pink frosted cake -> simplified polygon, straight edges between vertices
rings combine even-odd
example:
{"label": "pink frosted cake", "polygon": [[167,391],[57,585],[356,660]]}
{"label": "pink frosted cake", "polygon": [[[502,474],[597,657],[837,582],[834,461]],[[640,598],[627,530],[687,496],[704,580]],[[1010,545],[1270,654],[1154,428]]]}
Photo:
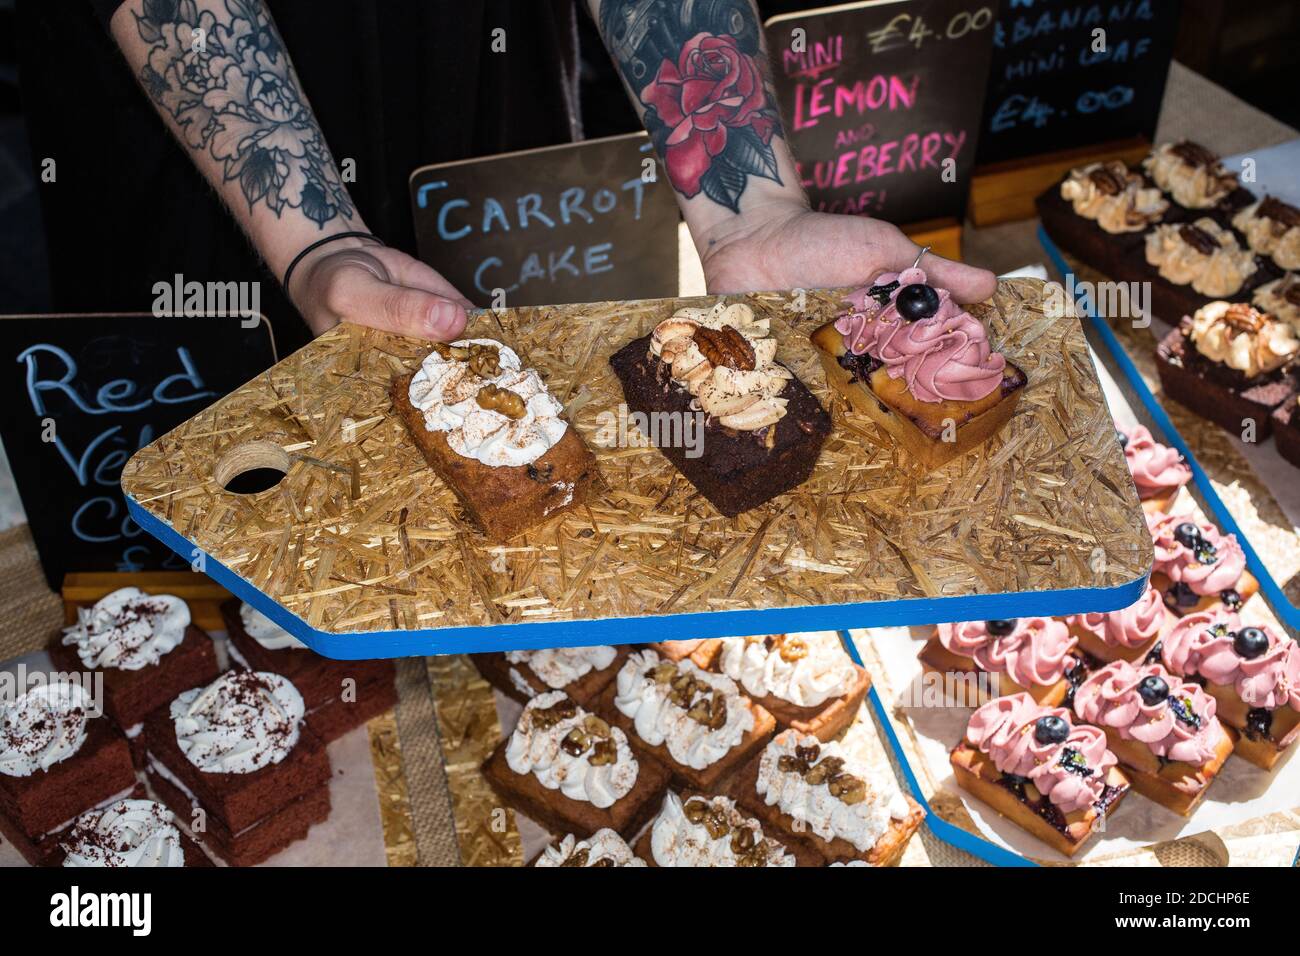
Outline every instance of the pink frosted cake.
{"label": "pink frosted cake", "polygon": [[1140,424],[1127,432],[1119,431],[1118,436],[1139,497],[1146,511],[1166,512],[1178,492],[1192,477],[1191,469],[1178,451],[1155,441],[1148,429]]}
{"label": "pink frosted cake", "polygon": [[1174,626],[1162,646],[1162,661],[1171,672],[1203,682],[1206,692],[1218,702],[1218,717],[1241,734],[1236,750],[1239,756],[1265,769],[1272,769],[1300,736],[1300,645],[1266,627],[1245,625],[1236,614],[1221,606],[1181,618]]}
{"label": "pink frosted cake", "polygon": [[1077,691],[1073,709],[1081,721],[1104,729],[1111,751],[1117,756],[1136,791],[1186,817],[1197,807],[1233,749],[1234,738],[1217,719],[1217,701],[1199,686],[1172,674],[1158,662],[1138,666],[1119,659],[1094,674]]}
{"label": "pink frosted cake", "polygon": [[1093,612],[1068,616],[1063,620],[1077,641],[1080,650],[1103,662],[1122,660],[1133,662],[1140,661],[1152,651],[1171,623],[1171,617],[1164,605],[1162,595],[1154,588],[1148,587],[1138,602],[1126,608],[1107,613]]}
{"label": "pink frosted cake", "polygon": [[847,297],[848,310],[811,334],[829,381],[844,395],[855,411],[868,416],[926,468],[935,468],[975,448],[1004,426],[1010,418],[1027,380],[1023,372],[992,347],[986,327],[944,290],[929,285],[924,271],[915,267],[896,274],[887,273]]}
{"label": "pink frosted cake", "polygon": [[953,750],[950,760],[959,786],[1068,857],[1073,855],[1116,807],[1131,786],[1100,728],[1073,723],[1069,710],[1041,706],[1025,693],[991,700],[973,713],[963,741]]}
{"label": "pink frosted cake", "polygon": [[1258,589],[1257,581],[1246,569],[1245,555],[1235,535],[1222,533],[1210,522],[1197,522],[1187,515],[1147,514],[1147,524],[1154,543],[1154,562],[1150,580],[1151,586],[1162,592],[1166,606],[1175,614],[1180,616],[1208,609],[1217,603],[1237,611]]}
{"label": "pink frosted cake", "polygon": [[1031,617],[1019,619],[976,621],[937,625],[935,633],[921,650],[919,657],[926,671],[937,674],[972,674],[993,679],[990,689],[992,696],[1026,692],[1038,703],[1050,706],[1068,703],[1076,686],[1087,676],[1087,666],[1076,649],[1077,641],[1064,622],[1051,618]]}

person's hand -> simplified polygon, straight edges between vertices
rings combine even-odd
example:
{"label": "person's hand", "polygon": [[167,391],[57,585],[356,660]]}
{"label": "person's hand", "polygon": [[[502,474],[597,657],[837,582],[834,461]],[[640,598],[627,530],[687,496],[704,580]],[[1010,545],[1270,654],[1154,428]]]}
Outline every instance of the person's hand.
{"label": "person's hand", "polygon": [[459,337],[467,322],[466,309],[474,306],[430,266],[396,249],[363,241],[343,240],[325,246],[298,265],[290,279],[289,295],[316,336],[345,321],[407,336],[449,342]]}
{"label": "person's hand", "polygon": [[[724,231],[705,239],[702,259],[708,291],[715,294],[773,290],[829,288],[865,285],[884,272],[898,272],[913,265],[921,249],[891,223],[855,216],[813,212],[803,204],[775,202],[748,210]],[[920,265],[933,285],[948,289],[956,300],[967,303],[985,300],[995,292],[996,278],[991,272],[928,253]]]}

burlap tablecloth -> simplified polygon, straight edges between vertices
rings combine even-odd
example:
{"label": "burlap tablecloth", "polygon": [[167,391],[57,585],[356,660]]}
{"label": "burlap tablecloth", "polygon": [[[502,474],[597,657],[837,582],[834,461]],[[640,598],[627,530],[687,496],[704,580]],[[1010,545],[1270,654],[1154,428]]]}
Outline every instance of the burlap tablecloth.
{"label": "burlap tablecloth", "polygon": [[[421,865],[456,865],[461,863],[427,668],[421,659],[399,661],[396,720],[418,854]],[[1156,141],[1191,138],[1226,156],[1284,142],[1300,134],[1175,62],[1170,71]],[[0,533],[0,621],[0,661],[40,648],[62,623],[62,602],[47,587],[26,525]],[[1036,238],[1037,219],[978,229],[967,225],[963,241],[967,261],[1002,272],[1045,259]],[[1154,856],[1166,866],[1221,864],[1226,856],[1217,849],[1223,845],[1213,834],[1167,844]],[[903,859],[905,865],[980,866],[983,862],[941,841],[923,828]],[[703,278],[691,244],[683,229],[681,295],[703,294]]]}

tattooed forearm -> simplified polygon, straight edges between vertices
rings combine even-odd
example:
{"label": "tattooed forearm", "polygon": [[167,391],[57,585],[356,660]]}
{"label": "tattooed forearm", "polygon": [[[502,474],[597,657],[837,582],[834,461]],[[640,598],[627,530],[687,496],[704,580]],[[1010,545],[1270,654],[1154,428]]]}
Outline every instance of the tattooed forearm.
{"label": "tattooed forearm", "polygon": [[304,97],[274,24],[260,0],[228,0],[199,9],[195,0],[144,0],[141,13],[133,13],[137,32],[148,48],[147,60],[140,70],[140,82],[153,101],[172,118],[189,148],[205,153],[218,163],[224,183],[236,183],[251,212],[260,204],[281,218],[286,209],[296,210],[322,230],[335,219],[349,220],[354,210],[318,125]]}
{"label": "tattooed forearm", "polygon": [[601,33],[643,113],[644,124],[663,159],[671,185],[688,199],[701,194],[736,213],[751,176],[782,183],[772,141],[782,133],[757,17],[749,0],[720,0],[690,3],[677,0],[600,0],[598,16]]}

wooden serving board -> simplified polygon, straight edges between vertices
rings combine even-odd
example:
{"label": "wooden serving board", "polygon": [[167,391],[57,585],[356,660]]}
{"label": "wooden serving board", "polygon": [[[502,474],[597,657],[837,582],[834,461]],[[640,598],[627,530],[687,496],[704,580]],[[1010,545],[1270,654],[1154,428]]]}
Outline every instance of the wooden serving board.
{"label": "wooden serving board", "polygon": [[[430,471],[388,405],[389,383],[418,366],[429,345],[352,325],[339,326],[139,452],[124,467],[122,484],[135,521],[327,657],[360,658],[750,634],[1116,609],[1139,598],[1152,562],[1151,544],[1076,315],[1044,316],[1041,281],[1005,280],[991,304],[973,307],[989,325],[993,340],[1030,378],[1015,416],[999,437],[940,470],[924,474],[827,388],[807,333],[839,312],[842,291],[728,296],[771,318],[779,356],[829,408],[836,424],[810,479],[798,489],[733,520],[719,515],[656,449],[610,442],[623,396],[607,357],[683,305],[712,305],[714,297],[506,309],[473,314],[468,335],[501,338],[539,370],[597,456],[603,478],[588,503],[502,546],[486,541],[462,516],[453,493]],[[277,486],[252,496],[228,493],[214,475],[253,441],[282,455],[288,472]]]}

